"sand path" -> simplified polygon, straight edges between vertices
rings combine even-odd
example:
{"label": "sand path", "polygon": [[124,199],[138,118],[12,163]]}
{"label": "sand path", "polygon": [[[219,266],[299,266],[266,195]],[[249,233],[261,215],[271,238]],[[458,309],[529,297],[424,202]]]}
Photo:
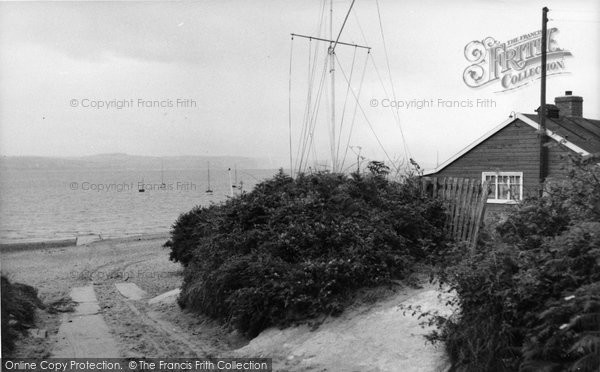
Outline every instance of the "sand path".
{"label": "sand path", "polygon": [[[12,281],[26,283],[37,287],[43,301],[70,296],[77,304],[75,313],[44,315],[45,323],[36,325],[42,329],[46,329],[48,335],[46,339],[29,340],[30,344],[21,345],[21,357],[116,357],[131,358],[154,357],[205,357],[209,355],[221,355],[230,348],[224,340],[226,333],[218,324],[200,316],[183,312],[175,302],[176,294],[182,280],[182,270],[180,265],[169,261],[167,252],[162,246],[167,238],[154,238],[107,240],[79,246],[0,252],[3,272]],[[149,303],[148,300],[166,292],[172,292]]]}
{"label": "sand path", "polygon": [[440,308],[441,304],[436,288],[428,286],[420,289],[406,288],[385,300],[366,306],[362,305],[344,312],[341,317],[329,319],[316,329],[306,326],[267,330],[239,350],[241,340],[214,322],[197,314],[192,314],[181,310],[174,301],[182,280],[181,266],[168,261],[168,254],[162,246],[165,238],[136,241],[104,241],[82,246],[2,253],[2,271],[13,281],[26,283],[38,287],[42,298],[54,297],[58,294],[68,295],[77,302],[76,312],[58,315],[56,324],[39,325],[49,331],[42,350],[34,348],[19,356],[43,357],[45,350],[52,350],[51,357],[118,357],[122,358],[163,357],[191,358],[212,356],[217,357],[245,356],[273,358],[274,371],[367,371],[371,372],[400,371],[443,371],[447,369],[444,350],[426,344],[423,336],[427,331],[420,328],[418,318],[404,315],[399,305],[424,305],[424,310]]}
{"label": "sand path", "polygon": [[71,298],[78,303],[74,313],[64,315],[62,322],[58,331],[57,340],[55,347],[52,353],[52,357],[59,358],[115,358],[120,356],[114,339],[111,335],[108,327],[101,314],[99,313],[100,309],[92,284],[82,287],[76,287],[71,290]]}

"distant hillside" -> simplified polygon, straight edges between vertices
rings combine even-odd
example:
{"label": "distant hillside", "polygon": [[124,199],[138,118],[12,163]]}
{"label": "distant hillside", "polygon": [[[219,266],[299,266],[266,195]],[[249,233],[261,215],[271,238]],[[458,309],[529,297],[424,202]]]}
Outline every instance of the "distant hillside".
{"label": "distant hillside", "polygon": [[264,159],[228,156],[173,156],[165,157],[137,156],[118,153],[78,157],[63,157],[14,156],[0,156],[0,169],[43,169],[47,170],[76,169],[83,168],[87,169],[144,170],[170,169],[206,169],[208,161],[213,169],[236,167],[240,169],[274,169],[279,168],[281,164]]}

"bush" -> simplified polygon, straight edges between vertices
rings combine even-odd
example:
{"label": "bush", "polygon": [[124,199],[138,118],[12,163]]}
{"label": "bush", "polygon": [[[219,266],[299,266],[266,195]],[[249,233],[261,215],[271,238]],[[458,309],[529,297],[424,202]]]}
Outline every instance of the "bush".
{"label": "bush", "polygon": [[518,212],[510,214],[505,222],[499,225],[497,229],[504,242],[518,245],[523,249],[533,249],[539,247],[546,238],[557,236],[567,229],[570,224],[576,221],[600,221],[600,171],[594,159],[586,161],[574,157],[569,168],[567,180],[548,182],[545,187],[544,197],[530,198],[518,207]]}
{"label": "bush", "polygon": [[43,308],[43,303],[38,299],[36,288],[20,283],[11,283],[5,276],[1,276],[1,286],[0,290],[1,298],[1,316],[2,338],[2,352],[5,356],[14,349],[14,343],[20,333],[33,326],[35,319],[35,312],[36,308]]}
{"label": "bush", "polygon": [[[444,341],[452,359],[455,371],[597,371],[600,367],[600,210],[600,173],[597,166],[575,162],[568,182],[549,184],[545,196],[528,200],[503,223],[498,228],[499,240],[489,242],[475,254],[454,261],[445,268],[441,280],[457,293],[455,304],[460,310],[450,318],[435,317],[431,319],[440,327],[429,339],[436,341]],[[461,257],[455,252],[448,257]]]}
{"label": "bush", "polygon": [[271,179],[258,184],[253,191],[228,200],[221,205],[195,209],[179,217],[172,229],[170,241],[166,245],[170,250],[171,259],[182,263],[185,268],[180,304],[225,322],[252,337],[271,325],[283,326],[293,322],[326,314],[339,314],[347,304],[351,294],[360,287],[379,285],[406,274],[415,261],[424,258],[432,246],[442,246],[444,241],[441,228],[445,217],[440,203],[421,197],[417,183],[411,180],[403,184],[387,181],[384,168],[374,163],[371,175],[346,175],[325,173],[299,175],[295,180],[281,172]]}

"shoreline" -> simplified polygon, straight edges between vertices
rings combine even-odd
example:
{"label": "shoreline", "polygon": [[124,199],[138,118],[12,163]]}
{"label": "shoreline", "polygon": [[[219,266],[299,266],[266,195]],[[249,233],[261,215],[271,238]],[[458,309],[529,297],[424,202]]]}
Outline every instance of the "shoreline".
{"label": "shoreline", "polygon": [[[72,238],[66,239],[50,240],[35,242],[22,242],[0,243],[0,253],[5,253],[23,251],[38,250],[54,248],[76,247],[77,240],[78,236]],[[101,239],[82,245],[82,246],[95,243],[112,242],[122,242],[163,239],[161,238],[168,239],[170,235],[170,231],[163,231],[165,232],[150,233],[116,237],[112,237]],[[88,236],[94,234],[86,234],[81,236]]]}

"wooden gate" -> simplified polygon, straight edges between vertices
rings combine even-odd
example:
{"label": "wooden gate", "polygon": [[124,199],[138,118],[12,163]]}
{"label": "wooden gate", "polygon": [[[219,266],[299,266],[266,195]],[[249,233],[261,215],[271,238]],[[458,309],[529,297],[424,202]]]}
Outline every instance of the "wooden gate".
{"label": "wooden gate", "polygon": [[467,241],[471,249],[475,249],[480,230],[483,220],[489,189],[486,181],[482,184],[480,180],[465,178],[450,178],[424,177],[422,181],[423,192],[430,196],[437,197],[442,199],[446,208],[447,214],[444,228],[447,235],[457,241]]}

